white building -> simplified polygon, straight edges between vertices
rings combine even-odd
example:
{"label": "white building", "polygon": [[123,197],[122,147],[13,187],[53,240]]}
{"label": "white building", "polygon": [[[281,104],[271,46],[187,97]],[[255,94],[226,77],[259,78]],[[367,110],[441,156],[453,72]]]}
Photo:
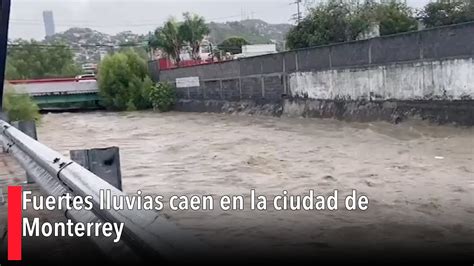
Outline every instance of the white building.
{"label": "white building", "polygon": [[277,44],[256,44],[254,45],[243,45],[242,48],[242,52],[243,53],[234,55],[235,58],[239,58],[257,56],[262,55],[275,53],[277,52],[276,45]]}

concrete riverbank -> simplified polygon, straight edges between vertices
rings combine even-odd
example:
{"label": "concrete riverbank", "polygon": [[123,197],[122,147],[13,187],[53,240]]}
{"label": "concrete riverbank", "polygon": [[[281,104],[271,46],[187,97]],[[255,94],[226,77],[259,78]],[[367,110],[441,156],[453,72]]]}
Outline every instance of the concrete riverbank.
{"label": "concrete riverbank", "polygon": [[197,66],[161,70],[156,67],[156,62],[149,62],[155,81],[164,81],[177,85],[178,111],[235,113],[233,112],[262,113],[278,116],[293,116],[323,118],[335,118],[340,120],[364,122],[373,121],[387,121],[397,123],[410,120],[425,120],[437,124],[452,124],[474,126],[474,51],[471,46],[474,41],[474,23],[461,24],[359,41],[329,45]]}

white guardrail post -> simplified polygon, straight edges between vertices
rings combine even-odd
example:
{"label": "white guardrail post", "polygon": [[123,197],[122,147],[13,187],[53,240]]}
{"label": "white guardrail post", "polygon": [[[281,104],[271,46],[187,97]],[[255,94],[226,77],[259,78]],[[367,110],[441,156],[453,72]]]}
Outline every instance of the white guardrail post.
{"label": "white guardrail post", "polygon": [[125,224],[121,243],[112,247],[110,243],[101,238],[90,238],[113,260],[113,254],[127,254],[128,258],[157,257],[171,261],[196,257],[195,255],[203,255],[207,250],[203,243],[181,230],[156,211],[138,210],[139,209],[109,210],[99,209],[99,194],[101,190],[109,190],[113,196],[123,196],[127,195],[73,161],[28,136],[4,121],[0,119],[0,143],[5,151],[13,155],[19,163],[42,189],[50,195],[60,196],[68,192],[74,196],[92,196],[93,211],[84,211],[69,210],[65,214],[74,221],[85,223],[103,221]]}

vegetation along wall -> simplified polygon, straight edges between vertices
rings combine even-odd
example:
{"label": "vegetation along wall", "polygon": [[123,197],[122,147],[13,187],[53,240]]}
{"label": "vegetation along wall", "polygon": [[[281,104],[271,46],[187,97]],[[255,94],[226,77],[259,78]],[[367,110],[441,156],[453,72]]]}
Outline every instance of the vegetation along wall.
{"label": "vegetation along wall", "polygon": [[411,118],[418,118],[440,123],[455,123],[463,125],[473,125],[474,100],[474,22],[366,40],[298,50],[219,63],[161,71],[155,67],[153,75],[157,80],[166,81],[176,84],[179,101],[176,108],[185,111],[199,111],[269,113],[276,115],[323,117],[362,121],[385,120],[396,122]]}

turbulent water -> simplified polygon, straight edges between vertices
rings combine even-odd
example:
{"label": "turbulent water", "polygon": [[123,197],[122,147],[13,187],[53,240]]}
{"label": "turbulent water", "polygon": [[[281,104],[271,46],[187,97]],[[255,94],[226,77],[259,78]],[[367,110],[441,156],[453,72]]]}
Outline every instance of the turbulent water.
{"label": "turbulent water", "polygon": [[178,195],[249,195],[250,188],[271,198],[285,190],[290,194],[306,194],[310,188],[321,194],[327,194],[338,188],[340,195],[348,195],[353,188],[369,198],[369,209],[365,211],[276,211],[272,208],[266,211],[247,210],[227,212],[221,210],[176,212],[165,210],[166,215],[182,227],[191,230],[205,242],[212,246],[250,252],[255,249],[270,245],[273,251],[305,251],[317,249],[321,252],[353,243],[355,239],[369,244],[402,242],[411,245],[437,246],[441,243],[454,250],[461,246],[473,250],[474,228],[474,133],[472,129],[414,124],[395,125],[384,123],[348,123],[331,120],[262,117],[216,114],[176,113],[159,114],[146,112],[124,113],[97,113],[47,114],[37,132],[41,142],[67,155],[69,150],[110,146],[120,146],[124,191],[134,194],[139,188],[145,194]]}

